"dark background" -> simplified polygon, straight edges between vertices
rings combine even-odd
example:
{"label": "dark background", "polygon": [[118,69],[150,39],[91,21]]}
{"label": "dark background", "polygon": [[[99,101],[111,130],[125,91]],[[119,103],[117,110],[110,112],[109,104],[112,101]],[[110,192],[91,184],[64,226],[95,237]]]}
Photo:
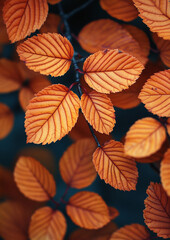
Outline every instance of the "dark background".
{"label": "dark background", "polygon": [[[94,183],[89,187],[85,189],[99,193],[101,195],[108,205],[112,206],[118,209],[120,213],[119,217],[117,217],[115,221],[119,227],[133,223],[137,223],[144,224],[143,216],[144,200],[146,197],[146,190],[151,181],[155,182],[159,182],[159,175],[151,168],[149,164],[138,164],[139,173],[139,177],[136,191],[125,192],[116,190],[97,177]],[[13,170],[18,153],[24,148],[36,145],[32,144],[26,144],[26,137],[24,129],[24,113],[19,104],[18,99],[18,91],[8,94],[0,94],[0,101],[7,104],[15,114],[15,120],[14,127],[10,134],[4,139],[0,141],[0,164]],[[116,125],[113,131],[114,140],[120,140],[125,134],[129,128],[136,120],[146,116],[151,116],[141,103],[138,107],[128,110],[123,110],[116,108]],[[73,33],[77,35],[83,26],[87,24],[88,22],[102,18],[109,18],[115,20],[109,16],[106,12],[101,9],[98,0],[96,0],[87,7],[69,19],[70,28]],[[55,170],[54,170],[57,186],[57,193],[56,200],[59,200],[65,189],[65,183],[61,180],[58,169],[58,162],[63,153],[72,142],[73,141],[67,136],[61,140],[43,147],[49,149],[55,157]],[[85,0],[62,0],[63,8],[66,13],[71,11],[85,2]],[[74,73],[71,69],[63,78],[51,78],[51,81],[56,83],[61,82],[66,85],[70,85],[71,82],[74,82]],[[1,57],[5,57],[11,59],[15,50],[15,45],[8,45],[4,47]],[[146,26],[142,23],[140,19],[138,19],[130,23],[136,25],[147,33],[149,32]],[[76,228],[69,218],[67,218],[68,228],[68,234]],[[82,55],[87,56],[87,54],[81,49],[77,43],[73,42],[73,43],[76,48]],[[55,6],[50,6],[50,12],[58,13],[58,8],[56,4]],[[69,192],[68,197],[78,191],[72,188]],[[39,144],[35,147],[42,148]]]}

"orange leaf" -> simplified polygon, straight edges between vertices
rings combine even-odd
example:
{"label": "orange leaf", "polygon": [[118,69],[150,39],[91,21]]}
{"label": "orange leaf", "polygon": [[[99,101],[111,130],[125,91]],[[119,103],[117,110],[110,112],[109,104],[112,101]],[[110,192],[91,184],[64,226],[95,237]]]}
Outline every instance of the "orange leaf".
{"label": "orange leaf", "polygon": [[[78,120],[75,126],[71,131],[69,134],[70,137],[75,141],[79,140],[79,139],[87,137],[88,138],[92,136],[91,133],[91,132],[87,123],[87,122],[84,117],[82,113],[80,112]],[[112,137],[113,136],[109,135],[102,134],[94,130],[95,134],[97,137],[100,143],[103,144],[103,143],[112,139]]]}
{"label": "orange leaf", "polygon": [[123,89],[127,89],[130,85],[134,84],[136,80],[139,76],[144,68],[142,64],[135,58],[126,53],[119,52],[118,50],[105,50],[103,51],[99,51],[94,54],[89,56],[84,63],[83,67],[84,73],[84,77],[89,86],[97,91],[102,93],[119,92],[123,90]]}
{"label": "orange leaf", "polygon": [[170,176],[169,178],[170,174],[170,147],[165,154],[163,160],[161,162],[160,174],[163,187],[165,190],[168,196],[170,196]]}
{"label": "orange leaf", "polygon": [[170,25],[170,4],[169,0],[159,0],[155,1],[151,0],[133,0],[136,6],[140,13],[140,15],[139,15],[143,20],[144,23],[149,27],[152,32],[157,32],[159,36],[164,38],[165,39],[170,39],[170,35],[169,31]]}
{"label": "orange leaf", "polygon": [[40,31],[41,35],[43,33],[49,33],[47,32],[53,33],[57,33],[58,31],[58,27],[61,20],[60,16],[52,13],[49,13],[47,18],[45,22],[41,28]]}
{"label": "orange leaf", "polygon": [[96,172],[93,165],[92,160],[92,155],[96,147],[94,140],[90,139],[81,139],[75,143],[70,146],[65,152],[60,160],[59,164],[60,172],[61,175],[66,184],[74,188],[80,189],[88,186],[93,182],[96,177]]}
{"label": "orange leaf", "polygon": [[4,1],[6,0],[1,0],[0,3],[0,43],[3,44],[7,43],[9,42],[9,38],[8,37],[6,28],[5,24],[3,20],[3,15],[2,10],[4,5]]}
{"label": "orange leaf", "polygon": [[89,93],[84,93],[81,97],[81,108],[84,115],[88,122],[92,125],[95,130],[100,132],[101,133],[109,134],[112,131],[115,124],[115,112],[112,104],[110,100],[105,94],[99,93],[95,91],[93,91]]}
{"label": "orange leaf", "polygon": [[143,226],[139,224],[132,224],[123,227],[114,232],[110,238],[108,239],[111,240],[149,240],[150,238],[150,236],[146,228]]}
{"label": "orange leaf", "polygon": [[52,5],[54,5],[62,1],[60,0],[48,0],[48,3]]}
{"label": "orange leaf", "polygon": [[170,137],[170,118],[168,118],[167,120],[166,129],[167,127],[167,132],[169,135]]}
{"label": "orange leaf", "polygon": [[148,60],[142,53],[141,48],[139,44],[125,28],[121,25],[109,19],[101,19],[89,23],[81,30],[78,36],[78,40],[83,49],[91,53],[94,53],[100,50],[109,49],[118,49],[127,53],[137,58],[141,63],[145,65]]}
{"label": "orange leaf", "polygon": [[46,0],[41,0],[37,2],[37,0],[6,0],[4,4],[3,13],[3,15],[4,21],[6,25],[9,38],[12,42],[18,41],[25,38],[25,37],[29,35],[36,30],[40,28],[46,19],[48,12],[48,5]]}
{"label": "orange leaf", "polygon": [[110,217],[111,220],[115,219],[118,215],[119,217],[119,212],[116,208],[112,207],[109,207],[109,211]]}
{"label": "orange leaf", "polygon": [[21,106],[24,111],[26,111],[28,105],[30,100],[33,98],[35,93],[37,93],[44,88],[50,85],[51,84],[45,77],[40,75],[41,76],[37,76],[29,80],[28,86],[26,87],[21,88],[20,92],[19,93],[19,101]]}
{"label": "orange leaf", "polygon": [[0,93],[8,93],[17,90],[21,87],[23,81],[22,77],[18,68],[18,64],[9,60],[5,59],[0,59]]}
{"label": "orange leaf", "polygon": [[72,128],[75,124],[77,120],[79,112],[80,102],[78,96],[63,85],[59,84],[55,84],[45,88],[36,95],[30,102],[27,108],[26,115],[26,119],[25,123],[27,138],[27,142],[42,143],[43,145],[47,143],[55,142],[65,136]]}
{"label": "orange leaf", "polygon": [[69,69],[71,64],[71,60],[73,56],[74,51],[72,46],[68,39],[64,37],[63,38],[60,34],[54,33],[45,33],[43,34],[39,34],[27,40],[23,43],[22,43],[17,47],[17,51],[19,55],[21,60],[25,62],[26,66],[30,69],[45,75],[58,76],[64,75]]}
{"label": "orange leaf", "polygon": [[8,106],[2,103],[0,103],[0,130],[1,128],[0,135],[0,139],[2,139],[6,137],[11,131],[13,127],[14,123],[14,116],[12,112]]}
{"label": "orange leaf", "polygon": [[143,87],[140,94],[139,93],[139,97],[143,103],[144,103],[146,108],[154,114],[156,114],[160,116],[166,117],[170,116],[170,106],[169,108],[170,100],[170,70],[167,70],[163,71],[156,73],[149,78]]}
{"label": "orange leaf", "polygon": [[89,229],[97,229],[102,227],[107,224],[110,220],[109,211],[107,206],[103,199],[97,194],[96,193],[84,191],[85,192],[81,192],[77,193],[71,197],[67,206],[66,207],[67,214],[69,215],[73,222],[81,227]]}
{"label": "orange leaf", "polygon": [[0,236],[5,240],[27,240],[28,238],[28,227],[31,216],[37,207],[34,206],[31,201],[24,203],[25,202],[15,201],[7,201],[0,204]]}
{"label": "orange leaf", "polygon": [[147,190],[148,197],[145,200],[145,207],[144,214],[145,222],[149,229],[156,233],[159,237],[168,238],[170,237],[170,198],[168,197],[161,184],[151,182]]}
{"label": "orange leaf", "polygon": [[150,50],[150,45],[149,38],[148,38],[146,33],[142,30],[132,25],[127,24],[123,24],[123,28],[127,30],[131,35],[138,43],[141,49],[141,53],[144,57],[148,57]]}
{"label": "orange leaf", "polygon": [[160,57],[163,62],[166,66],[170,67],[170,41],[166,40],[162,39],[164,38],[158,37],[158,36],[155,32],[152,36],[154,41],[155,41],[157,47],[159,51]]}
{"label": "orange leaf", "polygon": [[124,21],[131,21],[138,17],[138,13],[137,10],[134,5],[132,1],[133,0],[118,0],[120,1],[114,0],[100,0],[100,4],[103,9],[111,16]]}
{"label": "orange leaf", "polygon": [[147,117],[136,121],[131,127],[127,133],[126,136],[124,150],[125,148],[125,153],[133,157],[140,158],[149,156],[159,150],[161,147],[166,138],[166,134],[165,129],[161,123],[155,119],[150,117]]}
{"label": "orange leaf", "polygon": [[67,224],[66,226],[66,221],[64,215],[58,210],[54,211],[49,207],[44,207],[39,209],[32,215],[31,222],[29,228],[29,235],[31,240],[39,240],[43,239],[54,240],[54,239],[61,240],[63,239],[66,232]]}
{"label": "orange leaf", "polygon": [[88,240],[86,239],[93,240],[109,240],[111,235],[117,228],[116,224],[112,222],[111,222],[102,228],[95,230],[79,229],[73,232],[69,238],[69,240]]}
{"label": "orange leaf", "polygon": [[18,187],[23,194],[30,199],[32,199],[38,201],[46,201],[53,197],[56,193],[56,185],[53,177],[46,168],[45,168],[36,160],[34,158],[21,156],[17,162],[14,172],[14,178]]}
{"label": "orange leaf", "polygon": [[111,140],[103,145],[102,147],[97,148],[93,155],[93,162],[96,169],[101,179],[104,179],[105,182],[110,184],[112,186],[117,189],[126,191],[135,190],[136,188],[138,173],[135,161],[131,158],[125,155],[123,149],[123,145],[122,143]]}

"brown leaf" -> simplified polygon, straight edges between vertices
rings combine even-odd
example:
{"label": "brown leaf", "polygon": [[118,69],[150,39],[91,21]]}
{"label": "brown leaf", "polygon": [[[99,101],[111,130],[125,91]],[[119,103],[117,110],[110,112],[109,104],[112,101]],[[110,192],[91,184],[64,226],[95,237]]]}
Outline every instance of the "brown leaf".
{"label": "brown leaf", "polygon": [[170,196],[170,147],[166,152],[162,161],[161,162],[160,174],[163,187],[165,190],[168,196]]}
{"label": "brown leaf", "polygon": [[14,123],[14,116],[12,112],[8,106],[2,103],[0,103],[0,130],[1,128],[0,135],[0,139],[2,139],[6,137],[7,137],[7,136],[11,131],[13,127]]}
{"label": "brown leaf", "polygon": [[47,18],[45,22],[41,28],[40,31],[41,35],[43,33],[49,33],[47,32],[54,33],[58,33],[58,27],[61,20],[60,16],[56,14],[52,13],[49,13]]}

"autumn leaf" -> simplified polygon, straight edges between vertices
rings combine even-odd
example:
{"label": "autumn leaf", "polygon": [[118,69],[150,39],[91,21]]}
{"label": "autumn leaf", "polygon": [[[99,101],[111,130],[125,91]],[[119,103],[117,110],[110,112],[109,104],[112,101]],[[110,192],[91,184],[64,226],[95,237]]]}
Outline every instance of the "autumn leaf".
{"label": "autumn leaf", "polygon": [[46,19],[48,12],[48,5],[46,0],[39,0],[41,1],[33,0],[6,0],[4,4],[3,13],[3,15],[4,21],[6,25],[9,38],[10,39],[12,43],[20,40],[31,34],[31,33],[40,28]]}
{"label": "autumn leaf", "polygon": [[129,157],[124,154],[123,145],[122,143],[114,141],[115,140],[109,140],[111,141],[105,143],[102,147],[97,148],[93,155],[93,162],[96,169],[101,179],[104,179],[105,183],[108,183],[113,187],[117,189],[126,191],[135,190],[136,188],[138,173],[135,161],[131,158]]}
{"label": "autumn leaf", "polygon": [[43,33],[57,33],[58,31],[58,27],[61,20],[60,16],[56,14],[52,13],[49,13],[47,18],[45,22],[42,26],[40,30],[41,35]]}
{"label": "autumn leaf", "polygon": [[[74,127],[71,131],[70,133],[69,131],[69,136],[75,141],[79,140],[79,139],[87,137],[86,138],[92,137],[91,136],[91,132],[88,125],[86,119],[85,121],[84,115],[80,112],[78,120]],[[112,137],[113,136],[109,135],[102,134],[94,130],[94,132],[98,139],[101,144],[103,144],[103,143],[112,139]]]}
{"label": "autumn leaf", "polygon": [[39,240],[43,239],[54,240],[54,239],[61,240],[63,239],[66,232],[67,224],[66,226],[66,221],[64,215],[58,210],[55,211],[53,210],[49,207],[44,207],[39,209],[32,215],[32,216],[29,228],[29,235],[31,240]]}
{"label": "autumn leaf", "polygon": [[96,177],[96,172],[93,165],[92,160],[92,155],[96,147],[94,140],[86,138],[87,139],[82,139],[71,145],[65,152],[60,160],[59,165],[60,173],[62,177],[66,184],[73,188],[75,188],[80,189],[88,186],[93,182]]}
{"label": "autumn leaf", "polygon": [[127,225],[119,229],[113,233],[109,240],[149,240],[150,238],[150,237],[149,233],[145,227],[139,224],[130,224],[132,225]]}
{"label": "autumn leaf", "polygon": [[109,211],[107,206],[103,199],[97,194],[96,193],[84,191],[85,192],[79,192],[72,196],[69,200],[68,204],[66,208],[67,213],[74,223],[80,226],[81,227],[89,229],[97,229],[102,227],[107,224],[110,220]]}
{"label": "autumn leaf", "polygon": [[135,122],[131,127],[127,133],[126,136],[124,148],[126,154],[133,157],[140,158],[149,156],[159,150],[161,147],[166,138],[166,134],[165,129],[161,123],[155,119],[150,117],[145,117],[147,118],[140,119]]}
{"label": "autumn leaf", "polygon": [[143,103],[144,103],[146,108],[154,114],[156,114],[159,116],[166,117],[170,116],[170,110],[169,106],[170,96],[170,70],[166,70],[156,73],[149,78],[143,87],[140,94],[139,93],[139,97]]}
{"label": "autumn leaf", "polygon": [[166,66],[170,67],[170,41],[168,40],[164,40],[163,38],[159,37],[158,36],[155,32],[154,34],[152,34],[153,39],[159,51],[159,54],[161,59]]}
{"label": "autumn leaf", "polygon": [[83,68],[85,81],[87,82],[90,87],[99,92],[103,93],[107,93],[114,92],[112,93],[123,91],[121,90],[126,89],[134,83],[141,73],[144,67],[137,59],[133,57],[128,54],[120,52],[117,50],[105,50],[103,51],[99,51],[94,54],[89,56],[84,63]]}
{"label": "autumn leaf", "polygon": [[27,40],[23,43],[22,43],[17,47],[17,51],[19,55],[21,60],[25,62],[26,66],[30,69],[35,71],[36,72],[40,72],[41,74],[50,75],[55,77],[64,75],[69,69],[71,64],[71,60],[73,56],[74,51],[72,46],[68,39],[64,37],[63,38],[60,34],[54,33],[47,33],[42,34],[39,34]]}
{"label": "autumn leaf", "polygon": [[0,103],[0,130],[1,128],[0,135],[0,140],[6,137],[7,137],[7,136],[11,131],[13,127],[14,123],[14,116],[11,110],[10,109],[6,104]]}
{"label": "autumn leaf", "polygon": [[101,133],[109,134],[112,131],[115,124],[115,112],[112,104],[110,100],[105,94],[99,93],[95,91],[93,91],[89,93],[84,93],[81,97],[81,108],[84,115],[88,122],[92,125],[95,130],[100,132]]}
{"label": "autumn leaf", "polygon": [[145,222],[149,229],[156,233],[157,233],[158,237],[169,238],[170,236],[170,198],[168,197],[161,184],[151,182],[147,190],[148,197],[145,200],[145,205],[144,216]]}
{"label": "autumn leaf", "polygon": [[55,142],[65,136],[72,128],[75,124],[77,120],[79,112],[80,102],[78,96],[63,85],[59,84],[55,84],[45,88],[36,95],[30,102],[27,108],[26,115],[25,125],[27,137],[27,142],[33,142],[37,144],[42,143],[43,145],[47,143]]}
{"label": "autumn leaf", "polygon": [[30,199],[38,201],[46,201],[53,197],[56,193],[56,185],[53,176],[49,173],[47,169],[42,166],[38,161],[33,158],[29,157],[21,156],[17,162],[14,172],[14,178],[17,185],[20,190],[24,195]]}
{"label": "autumn leaf", "polygon": [[16,62],[11,61],[4,58],[3,58],[1,59],[0,60],[0,93],[7,93],[18,90],[21,86],[23,82],[23,80],[19,70],[18,65]]}
{"label": "autumn leaf", "polygon": [[170,196],[170,147],[165,154],[163,160],[161,162],[160,174],[163,187],[165,190],[168,196]]}
{"label": "autumn leaf", "polygon": [[154,0],[133,0],[133,1],[135,4],[140,13],[139,15],[143,20],[144,23],[149,27],[152,32],[157,32],[159,36],[164,38],[165,39],[170,39],[170,35],[169,31],[170,25],[170,2],[167,0],[161,1],[163,0],[152,1]]}
{"label": "autumn leaf", "polygon": [[112,207],[109,207],[109,211],[110,219],[113,220],[117,217],[119,216],[119,212],[116,208]]}
{"label": "autumn leaf", "polygon": [[115,22],[110,19],[102,19],[94,21],[93,21],[83,27],[78,36],[78,40],[82,48],[87,51],[91,53],[94,53],[100,50],[109,49],[118,49],[127,53],[135,57],[144,65],[145,65],[148,60],[149,59],[145,57],[141,51],[141,46],[140,48],[139,44],[129,32],[121,25],[116,22]]}
{"label": "autumn leaf", "polygon": [[0,3],[0,42],[1,44],[5,44],[9,42],[8,34],[7,33],[6,26],[3,20],[3,14],[2,10],[4,5],[5,0],[1,0]]}
{"label": "autumn leaf", "polygon": [[100,4],[102,8],[106,11],[107,11],[107,13],[113,17],[117,18],[124,21],[131,21],[138,17],[138,12],[134,5],[132,0],[118,0],[120,1],[114,0],[100,0]]}
{"label": "autumn leaf", "polygon": [[115,223],[111,222],[102,228],[95,230],[79,229],[75,231],[70,235],[69,240],[88,240],[86,239],[93,240],[109,240],[113,232],[117,229],[117,225]]}
{"label": "autumn leaf", "polygon": [[167,121],[166,125],[167,131],[167,132],[169,135],[170,137],[170,118],[168,118]]}

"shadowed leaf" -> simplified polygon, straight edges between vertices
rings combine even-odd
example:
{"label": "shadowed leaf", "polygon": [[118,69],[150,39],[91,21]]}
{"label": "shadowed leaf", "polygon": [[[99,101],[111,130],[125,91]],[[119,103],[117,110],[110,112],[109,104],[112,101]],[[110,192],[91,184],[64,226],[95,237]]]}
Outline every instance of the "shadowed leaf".
{"label": "shadowed leaf", "polygon": [[14,116],[12,112],[8,106],[2,103],[0,103],[0,130],[1,128],[0,133],[0,140],[6,137],[7,137],[7,136],[11,131],[13,127],[14,123]]}
{"label": "shadowed leaf", "polygon": [[170,147],[165,154],[163,160],[161,162],[160,174],[163,187],[165,190],[168,196],[170,196]]}

